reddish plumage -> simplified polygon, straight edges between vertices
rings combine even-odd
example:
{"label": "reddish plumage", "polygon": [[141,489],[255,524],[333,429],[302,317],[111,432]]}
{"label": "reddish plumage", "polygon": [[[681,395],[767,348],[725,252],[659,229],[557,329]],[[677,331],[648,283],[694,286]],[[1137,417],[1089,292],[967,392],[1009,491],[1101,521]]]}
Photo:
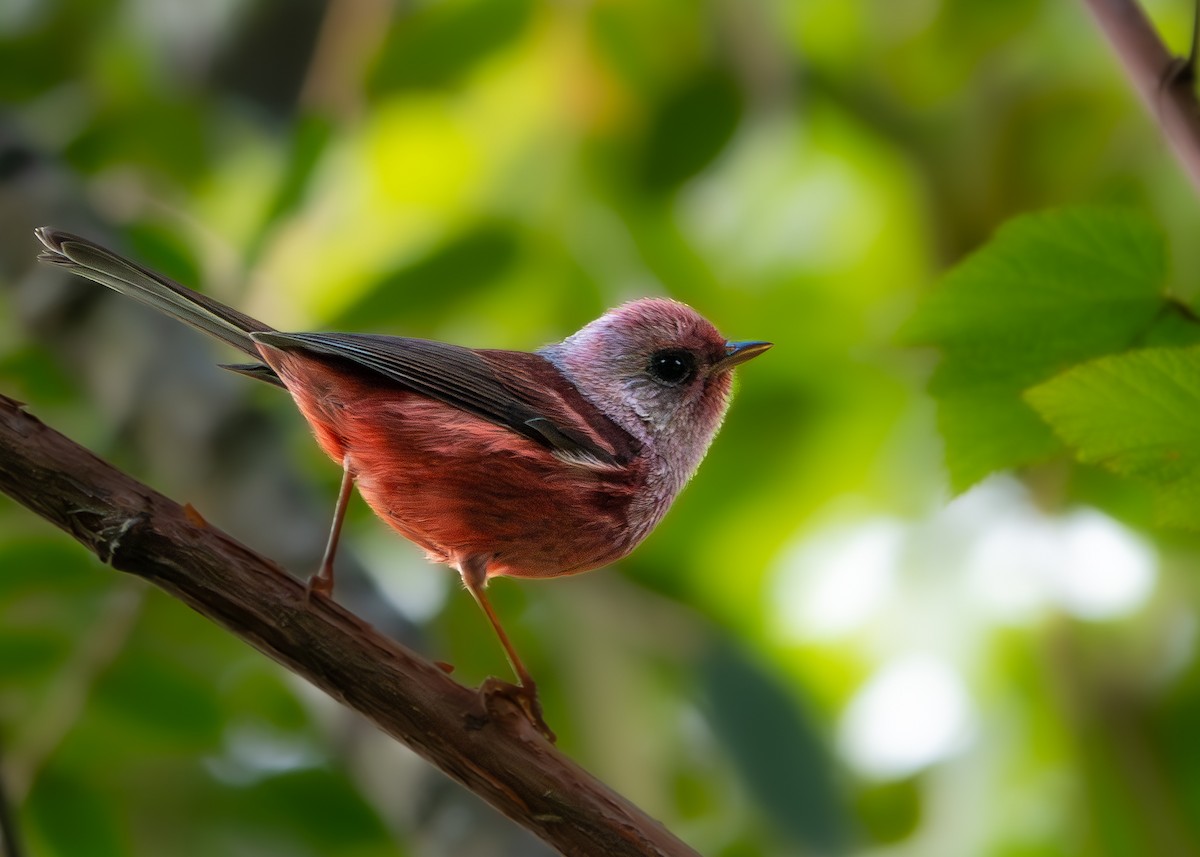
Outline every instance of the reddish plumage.
{"label": "reddish plumage", "polygon": [[372,509],[398,532],[424,549],[431,560],[454,565],[493,625],[521,681],[528,712],[543,729],[533,684],[482,591],[489,576],[548,577],[594,569],[626,555],[653,529],[701,461],[728,408],[732,368],[770,347],[768,342],[727,342],[708,321],[686,306],[664,299],[643,299],[616,308],[569,337],[536,353],[469,349],[431,341],[363,334],[283,333],[82,238],[44,228],[36,233],[46,248],[40,258],[154,306],[248,354],[257,362],[228,368],[287,388],[324,449],[345,471],[326,555],[309,589],[329,595],[333,582],[333,561],[345,507],[353,482]]}
{"label": "reddish plumage", "polygon": [[[545,577],[593,569],[626,555],[636,542],[627,524],[629,507],[645,477],[646,461],[635,457],[627,466],[603,470],[571,467],[532,440],[446,404],[412,393],[345,362],[285,352],[260,344],[264,358],[282,378],[326,453],[336,462],[346,462],[365,501],[386,522],[425,551],[430,560],[459,567],[470,557],[485,557],[487,576]],[[568,407],[557,389],[566,383],[550,364],[536,354],[494,355],[496,363],[519,362],[528,379],[544,391],[544,408],[554,418],[577,426],[600,444],[604,440]]]}

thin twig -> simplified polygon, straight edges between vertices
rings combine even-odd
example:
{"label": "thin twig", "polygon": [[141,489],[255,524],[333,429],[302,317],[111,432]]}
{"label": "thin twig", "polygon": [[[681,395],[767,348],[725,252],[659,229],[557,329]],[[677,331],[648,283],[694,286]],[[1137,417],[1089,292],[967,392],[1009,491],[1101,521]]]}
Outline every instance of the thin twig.
{"label": "thin twig", "polygon": [[302,86],[300,100],[306,109],[341,120],[351,120],[361,106],[363,77],[387,31],[394,4],[383,0],[333,0],[327,6],[312,57]]}
{"label": "thin twig", "polygon": [[117,470],[25,412],[20,404],[0,395],[0,489],[67,532],[116,569],[147,579],[350,707],[553,846],[570,855],[695,857],[695,853],[626,799],[612,791],[558,751],[533,728],[517,703],[500,692],[483,694],[459,685],[433,664],[415,656],[330,600],[307,598],[304,585],[185,508]]}
{"label": "thin twig", "polygon": [[1162,129],[1165,137],[1196,189],[1200,192],[1200,105],[1187,74],[1188,62],[1171,55],[1136,0],[1084,0],[1112,45],[1140,97]]}

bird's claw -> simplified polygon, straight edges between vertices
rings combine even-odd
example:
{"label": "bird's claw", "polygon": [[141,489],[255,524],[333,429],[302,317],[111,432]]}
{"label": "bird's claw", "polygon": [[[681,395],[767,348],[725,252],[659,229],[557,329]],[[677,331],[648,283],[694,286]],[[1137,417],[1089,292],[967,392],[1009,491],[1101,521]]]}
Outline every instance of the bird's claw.
{"label": "bird's claw", "polygon": [[556,736],[545,721],[535,682],[531,680],[519,685],[510,683],[491,676],[480,687],[479,692],[486,711],[491,711],[493,707],[493,699],[502,698],[516,705],[535,729],[552,744],[556,742]]}
{"label": "bird's claw", "polygon": [[328,576],[321,573],[317,573],[308,578],[305,589],[305,601],[311,602],[315,594],[327,598],[332,597],[333,585],[333,581],[332,576]]}

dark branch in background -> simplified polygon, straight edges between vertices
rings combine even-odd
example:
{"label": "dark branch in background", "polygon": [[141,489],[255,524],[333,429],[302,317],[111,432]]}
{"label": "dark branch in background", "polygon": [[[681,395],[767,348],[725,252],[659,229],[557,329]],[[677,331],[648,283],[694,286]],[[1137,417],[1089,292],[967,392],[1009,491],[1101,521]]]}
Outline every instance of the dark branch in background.
{"label": "dark branch in background", "polygon": [[439,668],[404,649],[334,603],[318,598],[307,600],[304,586],[277,566],[206,523],[193,509],[180,505],[127,476],[25,412],[19,403],[0,395],[0,489],[68,533],[116,569],[141,577],[176,597],[351,708],[559,850],[569,855],[696,855],[658,823],[582,769],[539,736],[514,702],[497,692],[486,697],[455,682]]}
{"label": "dark branch in background", "polygon": [[1193,15],[1193,23],[1191,44],[1188,55],[1181,70],[1180,75],[1184,80],[1194,85],[1196,80],[1196,71],[1197,63],[1200,58],[1200,0],[1197,1]]}
{"label": "dark branch in background", "polygon": [[1112,45],[1136,90],[1162,129],[1165,137],[1196,188],[1200,192],[1200,106],[1194,90],[1195,41],[1192,55],[1185,59],[1172,57],[1141,8],[1135,0],[1084,0]]}
{"label": "dark branch in background", "polygon": [[5,779],[6,771],[3,762],[5,757],[0,754],[0,857],[22,857],[23,853],[20,846],[16,825],[15,813],[9,798],[9,793]]}

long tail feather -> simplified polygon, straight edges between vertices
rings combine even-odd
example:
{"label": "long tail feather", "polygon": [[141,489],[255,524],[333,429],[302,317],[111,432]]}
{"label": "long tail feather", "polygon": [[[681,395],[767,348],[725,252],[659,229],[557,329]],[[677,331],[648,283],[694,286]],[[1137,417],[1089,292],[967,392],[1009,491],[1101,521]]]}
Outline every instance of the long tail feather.
{"label": "long tail feather", "polygon": [[46,249],[39,256],[39,260],[53,264],[152,306],[258,359],[262,357],[249,334],[257,332],[271,332],[273,328],[236,310],[145,268],[89,240],[48,227],[41,227],[34,232]]}

